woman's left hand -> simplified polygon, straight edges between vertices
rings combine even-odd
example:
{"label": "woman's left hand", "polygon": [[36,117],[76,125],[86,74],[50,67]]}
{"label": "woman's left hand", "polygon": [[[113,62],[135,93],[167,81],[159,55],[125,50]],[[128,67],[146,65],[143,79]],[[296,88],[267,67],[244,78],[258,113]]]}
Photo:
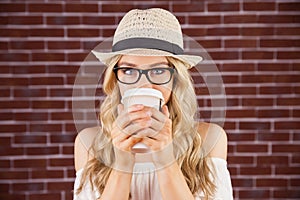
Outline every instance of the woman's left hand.
{"label": "woman's left hand", "polygon": [[147,108],[149,113],[151,111],[151,124],[148,128],[138,132],[136,136],[144,138],[140,141],[148,146],[151,150],[151,156],[156,168],[161,168],[172,163],[174,161],[175,161],[173,149],[172,125],[172,121],[169,117],[168,106],[164,105],[161,112],[154,108]]}

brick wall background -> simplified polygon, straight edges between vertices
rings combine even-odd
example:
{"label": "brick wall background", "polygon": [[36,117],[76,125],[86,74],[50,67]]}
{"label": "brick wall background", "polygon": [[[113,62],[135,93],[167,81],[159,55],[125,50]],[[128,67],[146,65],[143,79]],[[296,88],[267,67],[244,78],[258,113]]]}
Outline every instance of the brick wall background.
{"label": "brick wall background", "polygon": [[[205,47],[215,61],[223,77],[227,96],[227,114],[224,128],[228,134],[229,142],[228,164],[231,173],[235,199],[293,199],[300,198],[300,82],[300,2],[291,0],[257,0],[209,1],[183,0],[165,1],[161,0],[145,1],[12,1],[2,0],[0,4],[0,163],[0,199],[22,199],[26,200],[49,199],[72,200],[72,189],[75,174],[73,164],[73,142],[77,133],[72,117],[72,92],[74,80],[81,63],[92,49],[105,38],[112,36],[117,23],[126,12],[133,8],[162,7],[170,10],[179,18],[185,34],[192,37]],[[209,100],[205,92],[198,97],[205,107],[209,107]],[[82,122],[85,126],[89,122],[83,107],[78,113],[84,120]]]}

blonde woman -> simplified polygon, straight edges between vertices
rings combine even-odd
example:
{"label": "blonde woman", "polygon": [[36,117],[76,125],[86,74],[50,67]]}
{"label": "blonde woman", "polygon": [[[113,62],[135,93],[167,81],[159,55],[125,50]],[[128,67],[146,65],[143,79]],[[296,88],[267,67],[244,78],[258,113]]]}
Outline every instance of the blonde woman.
{"label": "blonde woman", "polygon": [[[75,167],[77,172],[74,187],[74,200],[84,199],[135,200],[181,200],[204,199],[233,199],[230,177],[226,166],[227,148],[227,139],[226,134],[222,128],[213,124],[195,121],[197,106],[196,96],[188,70],[202,60],[200,56],[184,55],[183,48],[183,41],[180,24],[174,15],[163,9],[154,8],[145,10],[132,10],[125,15],[116,29],[111,53],[93,52],[98,59],[107,65],[107,69],[104,79],[103,89],[107,96],[100,109],[101,127],[94,127],[85,129],[78,134],[75,143]],[[126,91],[135,88],[151,88],[162,93],[164,104],[158,109],[138,104],[125,108],[121,101]],[[137,143],[146,145],[148,152],[136,152],[132,149]]]}

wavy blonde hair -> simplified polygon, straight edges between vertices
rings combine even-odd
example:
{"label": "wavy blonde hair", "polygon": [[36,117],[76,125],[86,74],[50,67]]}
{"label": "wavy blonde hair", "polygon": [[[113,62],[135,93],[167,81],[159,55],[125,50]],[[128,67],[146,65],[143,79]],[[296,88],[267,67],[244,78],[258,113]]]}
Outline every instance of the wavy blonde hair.
{"label": "wavy blonde hair", "polygon": [[[202,190],[207,198],[215,192],[215,186],[211,178],[212,170],[208,166],[209,161],[206,157],[202,148],[202,140],[198,131],[198,123],[194,120],[197,110],[197,102],[192,79],[184,63],[176,59],[167,57],[167,60],[175,67],[177,71],[174,75],[174,80],[172,93],[169,102],[167,103],[172,121],[173,139],[173,144],[174,152],[177,162],[180,167],[190,190],[194,194]],[[112,129],[112,125],[117,115],[117,106],[120,101],[120,94],[116,79],[113,73],[113,68],[121,56],[117,56],[112,58],[106,71],[103,85],[103,89],[107,96],[102,104],[100,109],[101,133],[98,134],[90,150],[93,151],[94,158],[87,163],[84,169],[80,185],[76,193],[79,194],[83,188],[88,178],[93,188],[96,187],[101,194],[104,189],[112,169],[111,167],[114,161],[114,153],[110,134]]]}

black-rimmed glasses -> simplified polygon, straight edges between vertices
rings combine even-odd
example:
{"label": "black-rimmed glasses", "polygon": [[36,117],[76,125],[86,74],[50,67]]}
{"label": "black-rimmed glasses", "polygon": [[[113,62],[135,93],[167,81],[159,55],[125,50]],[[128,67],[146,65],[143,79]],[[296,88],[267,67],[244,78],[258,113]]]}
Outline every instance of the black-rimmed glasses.
{"label": "black-rimmed glasses", "polygon": [[121,66],[122,67],[115,66],[113,70],[115,74],[118,81],[125,84],[134,84],[138,82],[143,74],[145,75],[148,80],[151,84],[160,85],[169,83],[172,78],[172,76],[175,71],[175,69],[166,64],[163,64],[158,67],[154,67],[149,69],[141,69],[129,67],[125,67]]}

